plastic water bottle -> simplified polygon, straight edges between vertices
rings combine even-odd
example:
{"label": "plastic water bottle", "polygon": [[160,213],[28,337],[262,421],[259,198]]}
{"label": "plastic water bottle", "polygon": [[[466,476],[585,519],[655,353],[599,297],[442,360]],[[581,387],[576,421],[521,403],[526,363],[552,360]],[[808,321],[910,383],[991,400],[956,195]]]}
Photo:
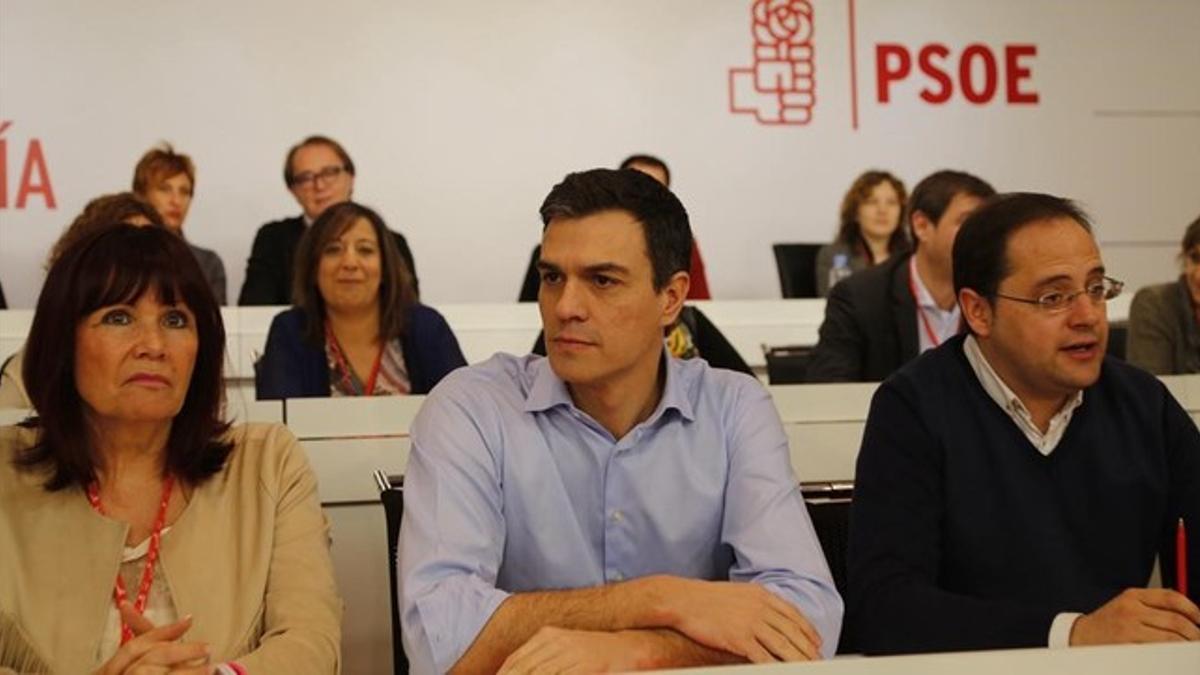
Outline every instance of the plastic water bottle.
{"label": "plastic water bottle", "polygon": [[829,289],[831,289],[839,282],[852,275],[853,272],[849,263],[849,255],[842,253],[834,255],[831,267],[828,274]]}

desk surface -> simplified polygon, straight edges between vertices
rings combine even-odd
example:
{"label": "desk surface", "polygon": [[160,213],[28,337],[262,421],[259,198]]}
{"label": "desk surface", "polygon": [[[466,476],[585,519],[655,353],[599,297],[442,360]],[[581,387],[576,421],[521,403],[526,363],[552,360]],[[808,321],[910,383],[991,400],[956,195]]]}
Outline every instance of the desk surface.
{"label": "desk surface", "polygon": [[1064,649],[1031,649],[949,653],[884,657],[841,657],[828,661],[811,663],[688,669],[667,672],[695,675],[702,673],[725,675],[781,675],[785,673],[798,673],[820,675],[990,675],[1060,675],[1065,673],[1085,675],[1128,675],[1134,673],[1161,675],[1195,675],[1200,673],[1200,643],[1152,645],[1125,645]]}

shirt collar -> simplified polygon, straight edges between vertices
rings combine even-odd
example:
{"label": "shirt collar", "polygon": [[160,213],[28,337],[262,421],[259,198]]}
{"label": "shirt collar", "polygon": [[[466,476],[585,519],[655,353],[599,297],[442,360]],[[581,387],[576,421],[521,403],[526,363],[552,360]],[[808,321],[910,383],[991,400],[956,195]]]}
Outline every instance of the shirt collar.
{"label": "shirt collar", "polygon": [[[542,412],[558,406],[575,407],[567,385],[554,372],[547,357],[534,360],[531,366],[532,380],[524,407],[525,412]],[[664,349],[663,355],[666,365],[666,376],[663,394],[654,411],[643,424],[653,423],[669,410],[675,410],[685,419],[692,422],[695,418],[694,411],[688,392],[690,379],[685,371],[686,364],[681,360],[671,357]]]}
{"label": "shirt collar", "polygon": [[956,313],[958,310],[957,302],[950,310],[944,310],[938,306],[919,274],[916,263],[916,254],[909,257],[910,277],[916,290],[916,303],[920,308],[937,311],[946,314]]}
{"label": "shirt collar", "polygon": [[[963,342],[964,353],[978,380],[990,397],[1010,416],[1022,423],[1022,427],[1036,431],[1039,436],[1043,434],[1033,424],[1031,414],[1019,398],[995,371],[986,358],[973,334],[968,335]],[[1050,429],[1055,429],[1064,418],[1068,418],[1082,403],[1084,391],[1080,390],[1051,418]]]}

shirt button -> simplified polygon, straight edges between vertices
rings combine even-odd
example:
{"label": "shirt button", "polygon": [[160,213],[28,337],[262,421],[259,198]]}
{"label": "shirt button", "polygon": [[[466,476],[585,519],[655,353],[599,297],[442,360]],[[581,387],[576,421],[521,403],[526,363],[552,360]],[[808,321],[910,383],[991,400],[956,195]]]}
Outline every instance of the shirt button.
{"label": "shirt button", "polygon": [[619,510],[615,510],[612,514],[612,520],[615,522],[621,522],[623,519],[623,513]]}

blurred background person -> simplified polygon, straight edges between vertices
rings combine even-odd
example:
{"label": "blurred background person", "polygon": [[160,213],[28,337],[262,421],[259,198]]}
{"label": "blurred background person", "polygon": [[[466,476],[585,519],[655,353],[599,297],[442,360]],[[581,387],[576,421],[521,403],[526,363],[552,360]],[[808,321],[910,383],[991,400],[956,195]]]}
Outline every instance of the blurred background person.
{"label": "blurred background person", "polygon": [[1187,226],[1182,242],[1180,256],[1183,274],[1174,282],[1142,288],[1136,293],[1130,308],[1126,360],[1152,373],[1161,375],[1174,374],[1200,373],[1200,217]]}
{"label": "blurred background person", "polygon": [[[622,161],[618,168],[637,170],[650,176],[666,187],[671,188],[671,173],[665,161],[658,157],[646,154],[634,154]],[[689,273],[691,281],[689,288],[687,299],[711,299],[711,295],[703,261],[695,237],[693,243],[690,255],[690,266]]]}
{"label": "blurred background person", "polygon": [[452,330],[438,311],[417,302],[412,276],[384,221],[375,211],[353,202],[345,202],[327,208],[302,237],[296,252],[293,295],[296,306],[277,315],[271,324],[264,353],[256,368],[256,387],[258,399],[337,396],[425,394],[452,369],[467,364]]}
{"label": "blurred background person", "polygon": [[[46,270],[50,269],[62,252],[76,242],[101,230],[123,224],[164,227],[164,223],[155,209],[148,203],[130,192],[123,192],[98,197],[90,201],[83,210],[65,230],[52,247],[46,263]],[[0,367],[0,408],[29,409],[32,405],[21,376],[24,348],[6,357]]]}
{"label": "blurred background person", "polygon": [[[246,270],[246,275],[238,300],[238,305],[292,305],[294,257],[301,237],[328,207],[348,201],[352,198],[356,171],[354,162],[341,144],[329,137],[313,134],[290,148],[285,158],[283,174],[286,186],[303,210],[300,215],[266,223],[256,233]],[[413,256],[403,235],[393,231],[392,236],[412,278],[413,291],[420,294]]]}
{"label": "blurred background person", "polygon": [[0,645],[0,671],[82,673],[336,673],[339,662],[341,609],[328,548],[328,528],[318,501],[315,478],[294,436],[281,424],[230,425],[222,419],[225,337],[218,305],[184,240],[160,228],[122,226],[97,231],[65,248],[52,266],[36,306],[24,365],[24,377],[38,414],[17,426],[0,427]]}
{"label": "blurred background person", "polygon": [[[146,152],[136,165],[132,183],[133,192],[151,204],[159,214],[167,228],[187,240],[183,228],[193,198],[196,183],[194,164],[188,155],[175,152],[171,145],[165,143]],[[215,252],[188,242],[188,246],[200,265],[205,278],[219,304],[223,305],[227,303],[226,274],[222,260]]]}
{"label": "blurred background person", "polygon": [[904,183],[890,172],[873,170],[864,173],[857,178],[843,197],[840,213],[840,224],[835,241],[822,247],[818,252],[815,268],[816,282],[819,297],[825,297],[832,284],[831,272],[835,267],[835,260],[845,263],[839,267],[839,278],[884,262],[894,255],[908,251],[911,247],[907,231],[899,225],[908,199]]}

